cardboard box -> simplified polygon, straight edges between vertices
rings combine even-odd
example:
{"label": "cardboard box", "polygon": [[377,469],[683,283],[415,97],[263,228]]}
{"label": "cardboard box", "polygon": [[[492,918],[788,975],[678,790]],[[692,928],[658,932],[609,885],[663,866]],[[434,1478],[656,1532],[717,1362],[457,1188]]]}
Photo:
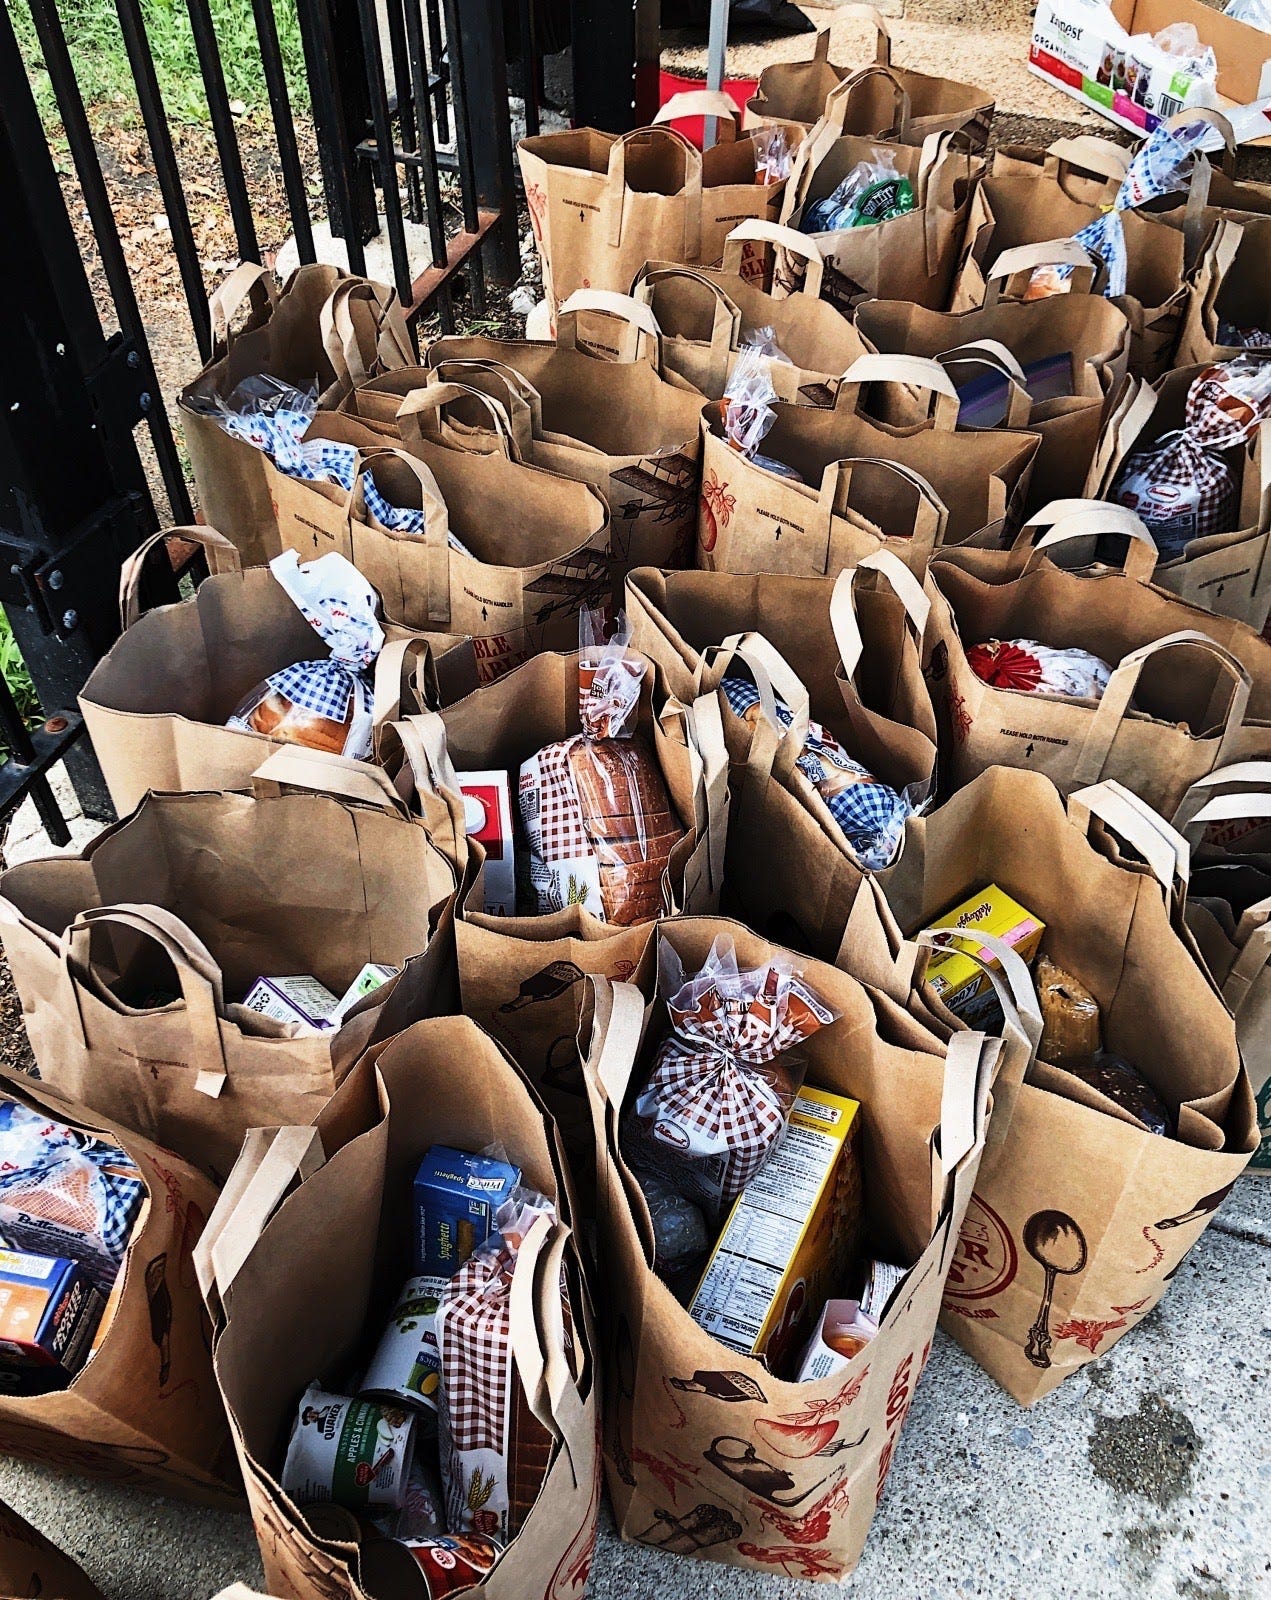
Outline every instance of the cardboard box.
{"label": "cardboard box", "polygon": [[399,968],[393,966],[367,962],[340,999],[331,1015],[332,1025],[341,1026],[348,1011],[368,994],[372,993],[398,974]]}
{"label": "cardboard box", "polygon": [[520,1171],[506,1162],[435,1145],[425,1155],[414,1178],[414,1273],[448,1278],[496,1231],[495,1216],[520,1181]]}
{"label": "cardboard box", "polygon": [[102,1314],[103,1298],[78,1263],[70,1260],[0,1249],[0,1364],[11,1367],[43,1369],[46,1376],[62,1376],[69,1382],[83,1365]]}
{"label": "cardboard box", "polygon": [[877,1335],[879,1323],[862,1311],[860,1304],[854,1300],[831,1300],[826,1302],[814,1333],[803,1355],[797,1375],[797,1382],[807,1382],[831,1375],[843,1369]]}
{"label": "cardboard box", "polygon": [[843,1284],[856,1253],[861,1209],[861,1184],[856,1142],[860,1118],[860,1104],[846,1097],[806,1087],[798,1094],[785,1135],[768,1162],[735,1202],[688,1309],[698,1324],[723,1344],[743,1354],[762,1357],[778,1376],[789,1376],[827,1299]]}
{"label": "cardboard box", "polygon": [[[1026,962],[1031,962],[1041,942],[1045,924],[996,885],[992,883],[931,924],[935,927],[973,931],[978,929],[1006,940]],[[977,1020],[990,1009],[996,999],[989,978],[968,952],[954,949],[932,954],[925,975],[945,1005],[968,1023]],[[988,951],[981,947],[979,954],[997,967]]]}
{"label": "cardboard box", "polygon": [[[1196,0],[1038,0],[1028,60],[1030,71],[1122,127],[1145,136],[1185,105],[1210,104],[1223,111],[1271,96],[1271,35]],[[1159,61],[1148,51],[1138,60],[1131,39],[1152,36],[1176,22],[1193,23],[1201,42],[1214,50],[1218,67],[1216,93]],[[1271,135],[1271,122],[1259,111],[1238,120],[1236,135],[1244,143]]]}
{"label": "cardboard box", "polygon": [[456,773],[464,800],[465,823],[469,837],[479,841],[485,852],[484,885],[484,909],[487,914],[513,916],[516,912],[516,884],[513,829],[510,801],[509,775],[498,769]]}
{"label": "cardboard box", "polygon": [[327,1031],[332,1025],[332,1017],[339,1003],[336,996],[310,974],[279,977],[262,977],[257,980],[243,1002],[246,1008],[277,1021],[297,1024],[313,1032]]}

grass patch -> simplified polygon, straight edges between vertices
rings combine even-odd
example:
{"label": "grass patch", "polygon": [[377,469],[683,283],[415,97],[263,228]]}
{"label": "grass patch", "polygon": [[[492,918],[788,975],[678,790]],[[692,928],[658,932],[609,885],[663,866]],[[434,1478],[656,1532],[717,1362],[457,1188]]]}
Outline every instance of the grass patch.
{"label": "grass patch", "polygon": [[[14,700],[18,711],[29,727],[42,721],[42,713],[36,691],[14,637],[7,617],[0,608],[0,673]],[[0,762],[10,754],[6,742],[0,736]]]}
{"label": "grass patch", "polygon": [[[107,113],[126,123],[139,120],[136,91],[113,0],[64,0],[59,10],[82,96],[91,113]],[[171,119],[201,125],[210,119],[185,0],[139,0],[162,97]],[[259,46],[250,0],[209,0],[229,99],[243,101],[250,114],[268,109]],[[61,121],[27,0],[5,0],[22,50],[42,120],[48,128]],[[309,99],[295,0],[271,0],[293,111],[308,111]]]}

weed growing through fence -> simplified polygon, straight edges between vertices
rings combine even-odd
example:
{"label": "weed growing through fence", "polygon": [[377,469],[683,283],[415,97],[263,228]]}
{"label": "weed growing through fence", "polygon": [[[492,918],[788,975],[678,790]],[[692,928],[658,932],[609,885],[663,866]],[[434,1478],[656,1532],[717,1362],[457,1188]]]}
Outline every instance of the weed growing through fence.
{"label": "weed growing through fence", "polygon": [[[12,632],[7,616],[0,609],[0,673],[13,698],[19,713],[30,726],[41,721],[42,714],[35,689]],[[0,762],[8,756],[8,746],[0,737]]]}
{"label": "weed growing through fence", "polygon": [[[129,122],[139,120],[135,88],[113,0],[64,0],[59,9],[81,92],[91,112]],[[195,125],[208,122],[207,104],[185,0],[139,0],[161,90],[170,118]],[[242,101],[248,112],[268,111],[258,41],[250,0],[209,0],[230,100]],[[59,123],[55,97],[43,60],[27,0],[7,0],[45,127]],[[278,35],[293,111],[307,111],[309,100],[295,0],[272,0]]]}

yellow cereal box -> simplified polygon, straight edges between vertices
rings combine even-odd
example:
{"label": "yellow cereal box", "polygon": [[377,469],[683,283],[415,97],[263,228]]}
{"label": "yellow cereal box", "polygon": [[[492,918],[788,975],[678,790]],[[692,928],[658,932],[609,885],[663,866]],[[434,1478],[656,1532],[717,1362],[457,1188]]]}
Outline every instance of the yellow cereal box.
{"label": "yellow cereal box", "polygon": [[776,1375],[789,1377],[826,1301],[841,1290],[857,1252],[862,1203],[857,1140],[861,1106],[850,1098],[806,1087],[798,1094],[785,1135],[770,1160],[734,1203],[688,1310],[697,1322],[722,1343],[742,1354],[761,1356]]}
{"label": "yellow cereal box", "polygon": [[[991,884],[937,920],[931,926],[969,931],[981,930],[1006,940],[1026,962],[1031,962],[1041,942],[1045,924],[995,884]],[[973,1021],[992,1004],[993,994],[990,980],[969,954],[959,949],[932,954],[926,975],[945,1005],[966,1021]],[[991,960],[988,952],[981,947],[980,954]]]}

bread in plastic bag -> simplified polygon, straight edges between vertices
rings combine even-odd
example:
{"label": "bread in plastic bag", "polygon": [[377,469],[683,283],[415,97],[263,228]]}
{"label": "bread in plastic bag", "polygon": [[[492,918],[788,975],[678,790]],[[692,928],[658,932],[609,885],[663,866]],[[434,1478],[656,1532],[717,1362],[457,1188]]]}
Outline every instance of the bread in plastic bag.
{"label": "bread in plastic bag", "polygon": [[1271,363],[1250,357],[1241,357],[1207,367],[1193,380],[1186,400],[1184,428],[1164,434],[1145,450],[1135,452],[1127,459],[1109,498],[1133,510],[1146,524],[1164,558],[1177,557],[1192,540],[1234,531],[1238,520],[1241,486],[1239,476],[1223,453],[1246,444],[1271,409]]}
{"label": "bread in plastic bag", "polygon": [[[824,800],[854,856],[867,870],[882,870],[895,860],[903,839],[905,822],[915,809],[908,796],[879,779],[848,753],[835,736],[820,724],[810,720],[804,746],[795,766]],[[761,695],[752,680],[730,674],[720,684],[732,712],[753,724],[761,714]],[[788,707],[777,697],[775,704],[778,720],[783,728],[791,727],[793,719]]]}
{"label": "bread in plastic bag", "polygon": [[970,646],[966,652],[968,662],[974,672],[990,686],[1022,692],[1092,700],[1100,700],[1111,678],[1110,665],[1090,652],[1077,648],[1061,649],[1044,645],[1035,640],[1021,639],[1003,641],[994,639]]}
{"label": "bread in plastic bag", "polygon": [[733,939],[720,934],[700,972],[688,977],[674,948],[664,939],[659,949],[659,992],[664,995],[672,1031],[658,1045],[651,1074],[623,1125],[622,1152],[636,1172],[650,1171],[702,1208],[710,1223],[717,1225],[748,1183],[760,1172],[781,1141],[807,1066],[798,1046],[839,1015],[805,983],[788,957],[779,954],[758,968],[739,970]]}
{"label": "bread in plastic bag", "polygon": [[385,639],[377,618],[378,598],[370,585],[344,557],[333,551],[303,566],[294,551],[286,551],[269,563],[272,573],[330,649],[329,659],[297,662],[269,676],[246,695],[229,718],[226,726],[361,760],[371,754],[373,727],[373,693],[369,673]]}
{"label": "bread in plastic bag", "polygon": [[582,732],[546,746],[520,766],[518,803],[529,846],[529,875],[538,914],[545,914],[576,903],[603,921],[627,925],[654,919],[662,911],[662,881],[672,850],[684,834],[653,751],[636,727],[641,688],[648,666],[627,648],[631,629],[624,623],[607,643],[602,636],[603,615],[584,611],[580,618],[579,703]]}

